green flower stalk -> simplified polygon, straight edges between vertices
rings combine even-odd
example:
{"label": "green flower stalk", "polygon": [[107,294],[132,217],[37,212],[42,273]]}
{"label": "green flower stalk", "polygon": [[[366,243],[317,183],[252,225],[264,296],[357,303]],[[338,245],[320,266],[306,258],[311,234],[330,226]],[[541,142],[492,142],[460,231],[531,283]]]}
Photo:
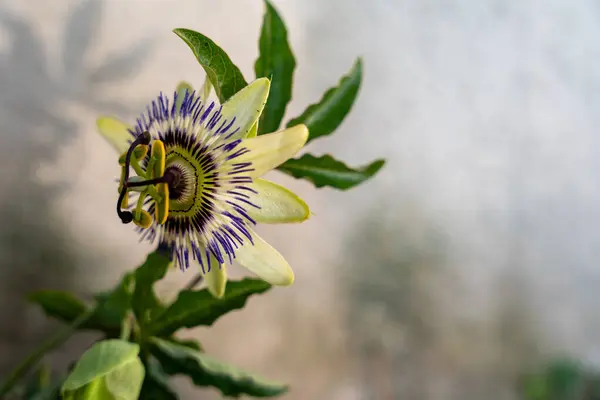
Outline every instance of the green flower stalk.
{"label": "green flower stalk", "polygon": [[211,89],[209,79],[198,93],[183,82],[170,100],[161,93],[131,127],[112,117],[100,117],[97,122],[98,130],[120,154],[119,161],[122,168],[117,205],[117,212],[123,223],[134,222],[142,238],[169,250],[175,265],[185,271],[193,261],[198,264],[212,294],[220,298],[224,293],[227,277],[226,265],[236,260],[243,266],[269,283],[282,286],[292,285],[294,278],[293,271],[282,255],[255,233],[255,223],[280,223],[301,222],[309,218],[310,212],[306,203],[289,190],[260,177],[295,155],[307,142],[308,130],[303,124],[269,134],[256,136],[258,121],[269,94],[270,82],[268,78],[260,78],[251,83],[222,104],[208,100]]}

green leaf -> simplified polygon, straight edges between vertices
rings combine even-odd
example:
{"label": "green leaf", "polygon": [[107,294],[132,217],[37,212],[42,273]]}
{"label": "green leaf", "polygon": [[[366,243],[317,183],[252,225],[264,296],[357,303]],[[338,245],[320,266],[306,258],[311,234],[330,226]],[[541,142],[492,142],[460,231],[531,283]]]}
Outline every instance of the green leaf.
{"label": "green leaf", "polygon": [[161,250],[157,250],[149,254],[145,262],[135,270],[135,287],[132,299],[132,307],[142,332],[155,315],[163,310],[163,306],[156,296],[153,288],[155,283],[164,277],[168,269],[170,262],[169,257]]}
{"label": "green leaf", "polygon": [[220,390],[224,396],[238,397],[243,394],[258,397],[270,397],[280,395],[288,390],[287,386],[282,384],[268,381],[237,368],[223,363],[205,354],[197,352],[191,349],[156,338],[151,338],[152,345],[151,350],[161,363],[165,372],[172,375],[181,374],[189,376],[196,386],[212,386]]}
{"label": "green leaf", "polygon": [[60,390],[62,382],[61,380],[57,380],[52,382],[50,386],[46,387],[26,398],[28,400],[55,400],[60,399]]}
{"label": "green leaf", "polygon": [[46,315],[59,320],[69,323],[76,319],[88,310],[88,308],[84,303],[69,292],[50,290],[41,290],[29,294],[28,299],[30,301],[41,306]]}
{"label": "green leaf", "polygon": [[104,378],[106,387],[110,393],[114,395],[116,399],[130,400],[138,400],[145,374],[144,366],[138,357],[107,374]]}
{"label": "green leaf", "polygon": [[101,377],[92,381],[86,385],[76,390],[72,391],[67,391],[63,392],[61,396],[63,400],[116,400],[112,394],[108,390],[106,386],[105,382]]}
{"label": "green leaf", "polygon": [[147,400],[178,400],[179,398],[175,390],[171,388],[168,381],[169,377],[164,371],[158,361],[153,357],[149,357],[146,367],[146,374],[140,395],[140,399]]}
{"label": "green leaf", "polygon": [[204,351],[201,345],[198,340],[192,339],[182,339],[174,337],[171,337],[167,338],[163,338],[163,339],[192,349],[197,351],[202,352]]}
{"label": "green leaf", "polygon": [[144,367],[137,356],[139,352],[139,345],[120,340],[106,340],[98,342],[85,352],[75,366],[73,370],[63,384],[62,391],[65,398],[81,399],[116,400],[137,400],[139,395],[144,376]]}
{"label": "green leaf", "polygon": [[112,335],[119,332],[121,328],[121,324],[131,306],[132,297],[134,285],[134,279],[133,274],[127,273],[113,290],[107,293],[95,296],[99,300],[96,306],[96,309],[89,321],[83,324],[82,328],[101,330]]}
{"label": "green leaf", "polygon": [[179,293],[177,298],[152,324],[151,331],[154,336],[167,336],[172,334],[183,327],[190,328],[202,325],[211,325],[221,316],[233,310],[243,308],[249,296],[267,291],[272,286],[261,279],[246,278],[240,281],[229,281],[224,296],[219,299],[212,296],[207,289],[195,291],[185,290]]}
{"label": "green leaf", "polygon": [[574,395],[579,387],[583,384],[585,371],[582,364],[578,361],[567,359],[563,359],[559,360],[556,360],[549,365],[544,373],[552,396],[556,398],[570,399],[575,397]]}
{"label": "green leaf", "polygon": [[358,93],[362,78],[362,62],[360,58],[356,60],[350,72],[340,80],[338,86],[331,88],[326,92],[318,103],[309,106],[300,116],[289,121],[286,127],[289,127],[300,124],[305,124],[309,130],[309,136],[308,141],[330,134],[339,126],[351,109]]}
{"label": "green leaf", "polygon": [[223,103],[233,95],[247,85],[239,68],[233,64],[228,55],[215,43],[207,37],[197,32],[187,29],[179,28],[172,31],[177,35],[188,45],[203,68],[214,87],[220,101]]}
{"label": "green leaf", "polygon": [[112,339],[96,342],[92,347],[85,352],[76,364],[73,370],[66,380],[63,385],[63,391],[68,391],[75,390],[83,386],[97,378],[101,377],[118,368],[136,359],[139,352],[139,345],[122,340]]}
{"label": "green leaf", "polygon": [[328,186],[343,190],[351,188],[358,185],[374,176],[384,165],[386,161],[379,159],[365,166],[354,168],[349,167],[342,162],[335,159],[330,155],[326,155],[318,157],[308,154],[306,154],[299,158],[289,160],[277,168],[281,171],[296,178],[305,179],[311,181],[317,188]]}
{"label": "green leaf", "polygon": [[52,394],[56,391],[56,382],[53,382],[51,370],[47,364],[41,364],[31,376],[25,381],[25,392],[23,398],[28,400],[37,398],[40,399],[44,398],[50,399]]}
{"label": "green leaf", "polygon": [[262,28],[259,43],[259,57],[256,61],[255,66],[256,78],[265,77],[272,79],[268,100],[261,116],[259,134],[277,131],[279,127],[287,105],[292,97],[293,75],[296,64],[295,59],[288,41],[287,32],[284,21],[280,17],[277,11],[269,1],[265,0],[266,10],[264,15]]}
{"label": "green leaf", "polygon": [[[113,290],[97,294],[95,296],[97,303],[93,312],[89,319],[80,325],[78,329],[83,330],[98,330],[103,332],[110,336],[118,335],[122,321],[131,305],[131,300],[133,285],[133,276],[127,273]],[[29,294],[29,300],[41,306],[47,315],[67,323],[71,323],[91,309],[82,301],[70,293],[61,291],[43,290]]]}

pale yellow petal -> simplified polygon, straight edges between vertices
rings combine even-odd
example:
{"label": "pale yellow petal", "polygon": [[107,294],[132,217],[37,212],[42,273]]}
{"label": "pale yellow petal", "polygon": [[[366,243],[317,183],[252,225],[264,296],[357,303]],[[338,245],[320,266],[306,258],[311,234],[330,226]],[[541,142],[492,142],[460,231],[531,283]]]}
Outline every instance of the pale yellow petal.
{"label": "pale yellow petal", "polygon": [[219,266],[218,261],[213,257],[211,263],[211,267],[210,271],[205,274],[204,277],[209,291],[214,297],[219,298],[223,297],[226,288],[227,278],[227,273],[225,264]]}
{"label": "pale yellow petal", "polygon": [[269,94],[270,82],[268,78],[259,78],[248,85],[235,94],[223,104],[222,113],[224,118],[228,121],[232,121],[235,116],[235,121],[231,129],[240,129],[230,138],[245,138],[258,119],[266,103]]}
{"label": "pale yellow petal", "polygon": [[192,86],[188,82],[182,81],[177,85],[176,89],[177,97],[176,108],[178,111],[185,97],[186,93],[187,92],[190,96],[194,91],[194,90]]}
{"label": "pale yellow petal", "polygon": [[119,155],[129,149],[131,141],[133,141],[133,137],[129,131],[131,127],[124,123],[118,119],[111,117],[99,117],[96,122],[99,132],[117,151]]}
{"label": "pale yellow petal", "polygon": [[211,94],[212,88],[213,88],[212,84],[210,80],[207,76],[203,85],[200,92],[201,98],[201,102],[203,102],[203,103],[207,102]]}
{"label": "pale yellow petal", "polygon": [[234,159],[234,162],[251,162],[253,171],[247,174],[252,177],[258,177],[275,168],[295,155],[304,145],[308,137],[308,130],[305,125],[298,125],[278,132],[258,136],[254,138],[244,139],[240,146],[249,150],[248,152]]}
{"label": "pale yellow petal", "polygon": [[258,125],[259,121],[257,120],[248,133],[245,137],[246,138],[253,138],[257,136],[258,129]]}
{"label": "pale yellow petal", "polygon": [[247,269],[262,279],[271,284],[281,286],[288,286],[292,284],[294,280],[294,273],[289,265],[282,255],[255,233],[252,234],[254,244],[248,243],[236,250],[236,260]]}
{"label": "pale yellow petal", "polygon": [[308,205],[294,193],[281,185],[260,178],[254,180],[254,183],[245,185],[257,192],[255,193],[247,193],[250,197],[249,201],[260,208],[250,206],[245,209],[251,218],[260,223],[282,223],[301,222],[309,219],[310,211]]}

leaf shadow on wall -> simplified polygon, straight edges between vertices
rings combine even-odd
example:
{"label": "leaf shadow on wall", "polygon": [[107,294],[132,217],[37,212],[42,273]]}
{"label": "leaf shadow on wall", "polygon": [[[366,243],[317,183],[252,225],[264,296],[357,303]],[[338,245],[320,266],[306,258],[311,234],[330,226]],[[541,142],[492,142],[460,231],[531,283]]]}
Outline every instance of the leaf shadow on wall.
{"label": "leaf shadow on wall", "polygon": [[[147,39],[104,57],[100,65],[89,65],[88,60],[100,27],[104,2],[100,0],[77,1],[66,21],[63,31],[58,68],[53,65],[48,46],[36,29],[35,16],[20,16],[7,9],[0,9],[0,28],[6,36],[8,44],[0,54],[0,167],[0,294],[0,375],[16,365],[26,352],[48,334],[49,326],[46,319],[29,312],[34,308],[26,303],[25,297],[29,292],[42,288],[62,289],[79,291],[77,275],[82,269],[102,264],[102,256],[86,249],[74,249],[63,226],[67,217],[54,213],[53,204],[58,197],[67,195],[72,185],[68,175],[52,183],[39,181],[36,175],[41,164],[53,165],[60,159],[60,151],[82,133],[92,131],[93,127],[83,127],[64,110],[70,104],[99,113],[123,114],[133,112],[117,101],[103,100],[102,86],[121,82],[136,76],[152,51],[152,43]],[[75,162],[69,169],[75,174],[84,161],[75,156]]]}

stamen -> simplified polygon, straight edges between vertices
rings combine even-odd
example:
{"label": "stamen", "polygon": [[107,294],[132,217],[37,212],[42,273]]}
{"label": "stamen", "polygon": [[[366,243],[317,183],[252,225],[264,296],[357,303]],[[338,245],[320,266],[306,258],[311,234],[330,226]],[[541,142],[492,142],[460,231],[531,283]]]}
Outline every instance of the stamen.
{"label": "stamen", "polygon": [[148,145],[151,140],[151,136],[149,132],[145,131],[135,139],[131,144],[127,152],[125,159],[125,164],[123,170],[123,186],[121,189],[117,203],[117,213],[120,218],[125,225],[133,221],[133,214],[128,211],[124,211],[121,209],[122,203],[125,198],[127,194],[127,183],[129,179],[129,170],[131,162],[131,157],[135,149],[139,145]]}
{"label": "stamen", "polygon": [[138,181],[125,183],[125,187],[127,188],[151,185],[162,183],[170,183],[173,179],[172,174],[169,174],[167,170],[167,173],[161,177],[142,181]]}

